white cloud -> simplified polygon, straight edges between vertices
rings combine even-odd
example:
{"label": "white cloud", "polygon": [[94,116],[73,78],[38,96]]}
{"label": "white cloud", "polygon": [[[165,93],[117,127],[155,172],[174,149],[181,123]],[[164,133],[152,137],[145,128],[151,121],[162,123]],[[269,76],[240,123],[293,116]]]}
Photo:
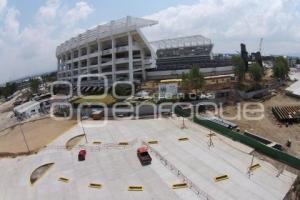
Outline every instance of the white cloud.
{"label": "white cloud", "polygon": [[19,19],[23,15],[20,11],[8,4],[3,11],[3,25],[0,24],[0,71],[1,69],[0,83],[17,78],[38,73],[54,70],[56,69],[56,59],[55,55],[56,47],[59,43],[72,36],[80,30],[77,26],[67,27],[61,19],[68,17],[66,15],[75,8],[79,9],[81,17],[76,18],[73,22],[74,23],[86,17],[91,13],[87,7],[91,9],[91,6],[84,2],[80,2],[70,9],[68,4],[64,4],[59,0],[49,0],[37,10],[35,21],[27,26],[21,26]]}
{"label": "white cloud", "polygon": [[5,8],[7,4],[7,0],[0,0],[0,12]]}
{"label": "white cloud", "polygon": [[57,11],[60,5],[60,0],[48,0],[46,3],[46,5],[40,7],[38,11],[38,19],[42,21],[45,20],[47,22],[51,22],[49,21],[54,20],[57,14]]}
{"label": "white cloud", "polygon": [[25,28],[21,30],[17,16],[18,16],[19,11],[10,8],[7,13],[5,20],[5,25],[2,34],[4,36],[2,41],[0,44],[0,56],[1,62],[0,67],[1,73],[0,82],[9,80],[37,73],[53,70],[54,65],[55,61],[55,49],[56,45],[59,41],[51,38],[49,30],[38,26],[36,27],[31,26]]}
{"label": "white cloud", "polygon": [[85,18],[93,12],[93,8],[86,3],[86,2],[81,1],[76,3],[75,7],[67,11],[65,16],[63,20],[66,26],[72,26],[78,21]]}
{"label": "white cloud", "polygon": [[[212,39],[215,43],[215,51],[232,52],[239,49],[239,42],[246,42],[252,51],[256,51],[258,47],[259,38],[264,37],[264,50],[268,53],[288,53],[300,51],[300,45],[296,47],[295,43],[299,44],[300,38],[300,2],[296,0],[243,0],[239,1],[235,0],[202,0],[197,3],[192,5],[180,5],[175,7],[171,7],[153,14],[145,17],[158,20],[160,24],[147,29],[144,33],[153,40],[171,37],[186,36],[186,35],[201,34]],[[292,46],[287,52],[288,46],[284,48],[278,44],[284,44]],[[274,43],[278,43],[277,47]]]}
{"label": "white cloud", "polygon": [[1,35],[7,39],[14,40],[15,40],[18,38],[19,32],[20,23],[19,22],[17,19],[17,18],[20,14],[19,10],[18,10],[14,8],[9,8],[7,11],[6,15],[4,19],[4,26]]}

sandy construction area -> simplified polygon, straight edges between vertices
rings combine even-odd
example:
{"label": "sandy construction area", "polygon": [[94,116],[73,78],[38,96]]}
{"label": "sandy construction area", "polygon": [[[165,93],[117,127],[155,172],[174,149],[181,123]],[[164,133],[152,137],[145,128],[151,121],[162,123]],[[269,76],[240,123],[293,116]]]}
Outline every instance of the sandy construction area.
{"label": "sandy construction area", "polygon": [[[271,108],[274,106],[297,105],[300,105],[300,100],[298,99],[286,96],[282,91],[275,96],[270,99],[263,102],[265,108],[264,117],[262,120],[251,121],[251,122],[245,119],[237,120],[230,120],[236,123],[240,127],[241,131],[247,130],[251,132],[264,137],[270,140],[274,141],[283,145],[285,145],[288,139],[292,139],[292,147],[287,151],[290,153],[300,158],[300,124],[294,124],[288,127],[282,126],[278,126],[278,122],[275,118],[272,112]],[[224,116],[234,116],[237,112],[237,106],[228,106],[224,108]]]}
{"label": "sandy construction area", "polygon": [[[36,151],[42,148],[48,144],[75,125],[77,121],[72,120],[64,121],[57,121],[50,118],[47,118],[35,121],[26,123],[21,126],[25,134],[26,139],[28,142],[29,147],[31,151]],[[27,152],[27,149],[22,135],[19,126],[15,126],[14,128],[7,129],[4,131],[0,132],[0,156],[6,156],[10,153],[17,154],[21,154]]]}

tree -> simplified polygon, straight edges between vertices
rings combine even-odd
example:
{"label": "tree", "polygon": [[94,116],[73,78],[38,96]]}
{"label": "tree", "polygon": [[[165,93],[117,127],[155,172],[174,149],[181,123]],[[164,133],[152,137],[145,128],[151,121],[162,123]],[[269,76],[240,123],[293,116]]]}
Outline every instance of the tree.
{"label": "tree", "polygon": [[254,81],[259,82],[262,80],[264,73],[262,67],[257,63],[255,63],[251,65],[249,71],[251,76]]}
{"label": "tree", "polygon": [[185,90],[189,89],[189,87],[188,74],[187,74],[183,72],[182,75],[182,86]]}
{"label": "tree", "polygon": [[30,86],[32,94],[33,93],[37,93],[39,89],[39,87],[41,83],[39,79],[31,79],[30,82]]}
{"label": "tree", "polygon": [[115,89],[115,94],[119,96],[130,96],[132,93],[132,89],[133,91],[132,87],[134,87],[128,84],[117,84],[114,89]]}
{"label": "tree", "polygon": [[273,73],[274,77],[278,78],[279,79],[284,80],[286,79],[288,75],[290,70],[289,67],[288,63],[286,59],[284,57],[280,56],[281,57],[277,57],[274,59],[273,66]]}
{"label": "tree", "polygon": [[54,72],[41,76],[42,80],[44,83],[48,82],[52,82],[56,81],[57,77],[56,72]]}
{"label": "tree", "polygon": [[198,93],[198,90],[202,89],[205,84],[205,80],[203,75],[200,71],[198,66],[194,65],[193,64],[192,68],[187,74],[183,73],[182,76],[182,82],[183,86],[185,89],[196,90],[196,93]]}
{"label": "tree", "polygon": [[242,58],[239,56],[233,56],[232,59],[232,63],[233,61],[235,75],[238,77],[238,81],[240,82],[244,80],[245,78],[246,71],[246,67],[244,62]]}
{"label": "tree", "polygon": [[10,96],[15,92],[17,91],[17,87],[16,83],[12,82],[13,83],[7,82],[5,86],[5,87],[2,88],[2,95],[6,98]]}

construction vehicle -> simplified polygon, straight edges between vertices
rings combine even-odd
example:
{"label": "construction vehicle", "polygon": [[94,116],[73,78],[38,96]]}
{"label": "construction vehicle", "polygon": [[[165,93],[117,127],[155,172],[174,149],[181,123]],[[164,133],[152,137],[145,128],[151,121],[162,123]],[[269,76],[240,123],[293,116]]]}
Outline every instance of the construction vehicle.
{"label": "construction vehicle", "polygon": [[142,165],[143,166],[150,165],[152,160],[152,159],[150,155],[147,150],[147,147],[143,146],[137,149],[137,156],[139,159]]}
{"label": "construction vehicle", "polygon": [[101,120],[104,116],[104,111],[102,110],[96,110],[98,111],[93,111],[91,114],[91,118],[94,120]]}

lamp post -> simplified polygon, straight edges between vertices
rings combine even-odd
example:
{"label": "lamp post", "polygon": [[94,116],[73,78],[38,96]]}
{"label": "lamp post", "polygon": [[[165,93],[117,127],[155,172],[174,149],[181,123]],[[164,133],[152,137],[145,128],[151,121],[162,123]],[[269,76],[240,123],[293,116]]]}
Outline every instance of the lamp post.
{"label": "lamp post", "polygon": [[20,120],[21,119],[17,118],[19,128],[21,133],[23,137],[24,142],[26,146],[28,153],[30,153],[29,145],[28,145],[25,135],[21,126]]}
{"label": "lamp post", "polygon": [[181,129],[186,129],[187,127],[186,128],[184,117],[182,117],[182,122]]}
{"label": "lamp post", "polygon": [[248,175],[249,180],[252,174],[251,169],[251,168],[253,165],[254,157],[254,153],[252,156],[251,163],[248,169],[248,173],[247,171]]}
{"label": "lamp post", "polygon": [[84,135],[86,142],[87,144],[88,142],[86,132],[84,128],[82,120],[82,116],[80,116],[80,119],[81,125]]}

